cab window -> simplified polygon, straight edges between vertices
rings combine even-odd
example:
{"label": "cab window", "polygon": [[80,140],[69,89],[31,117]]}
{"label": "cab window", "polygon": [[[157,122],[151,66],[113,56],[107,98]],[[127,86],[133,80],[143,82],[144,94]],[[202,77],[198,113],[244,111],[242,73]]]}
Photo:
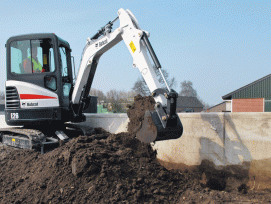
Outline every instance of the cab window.
{"label": "cab window", "polygon": [[63,92],[63,96],[62,101],[63,99],[63,105],[68,107],[69,106],[70,96],[70,91],[72,86],[71,82],[69,78],[69,72],[67,60],[67,51],[68,49],[63,46],[60,46],[59,49],[60,56],[61,60],[61,64],[62,80]]}
{"label": "cab window", "polygon": [[59,47],[60,54],[61,58],[62,68],[62,77],[67,77],[68,75],[67,60],[66,51],[65,47]]}
{"label": "cab window", "polygon": [[11,62],[11,73],[18,74],[33,74],[45,72],[54,72],[55,70],[54,54],[53,49],[53,45],[51,41],[51,39],[43,39],[41,40],[33,40],[15,41],[11,42],[10,52],[11,54],[10,58]]}

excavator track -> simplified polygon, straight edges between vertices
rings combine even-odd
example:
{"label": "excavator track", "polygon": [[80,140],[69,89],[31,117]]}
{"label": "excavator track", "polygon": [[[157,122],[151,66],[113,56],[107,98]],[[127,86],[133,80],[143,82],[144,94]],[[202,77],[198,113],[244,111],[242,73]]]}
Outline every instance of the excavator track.
{"label": "excavator track", "polygon": [[98,137],[93,134],[95,134],[95,130],[85,125],[75,124],[65,124],[65,125],[56,129],[51,129],[53,128],[48,129],[39,127],[34,128],[28,127],[0,128],[0,141],[4,145],[22,149],[39,149],[43,154],[45,150],[48,151],[47,149],[52,149],[48,146],[57,146],[62,144],[70,140],[70,137],[77,137],[80,135],[89,136],[94,135],[93,140],[94,139],[104,139]]}
{"label": "excavator track", "polygon": [[43,143],[46,142],[46,137],[41,131],[33,129],[13,128],[2,128],[0,131],[2,142],[5,146],[6,145],[18,148],[31,149],[34,147],[38,147],[42,146]]}

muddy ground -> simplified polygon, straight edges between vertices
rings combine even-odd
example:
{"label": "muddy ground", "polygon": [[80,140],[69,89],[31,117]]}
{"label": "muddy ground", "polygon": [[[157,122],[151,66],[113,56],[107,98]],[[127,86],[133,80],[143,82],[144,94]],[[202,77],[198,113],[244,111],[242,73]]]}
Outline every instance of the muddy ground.
{"label": "muddy ground", "polygon": [[[134,130],[142,117],[139,113],[134,119],[130,118],[132,124],[128,128],[130,132],[117,134],[111,134],[97,128],[94,136],[82,136],[73,139],[67,143],[45,154],[41,154],[37,151],[31,150],[19,150],[4,146],[0,146],[0,203],[114,203],[233,203],[271,203],[271,191],[267,190],[257,191],[251,190],[251,187],[244,184],[230,189],[223,188],[223,181],[212,179],[203,179],[204,171],[200,168],[196,169],[192,172],[175,170],[168,170],[160,164],[156,157],[156,153],[151,147],[151,145],[142,143],[135,138]],[[128,116],[134,111],[137,113],[145,112],[144,107],[151,107],[153,103],[152,98],[143,98],[138,95],[135,99],[135,103],[130,109]]]}

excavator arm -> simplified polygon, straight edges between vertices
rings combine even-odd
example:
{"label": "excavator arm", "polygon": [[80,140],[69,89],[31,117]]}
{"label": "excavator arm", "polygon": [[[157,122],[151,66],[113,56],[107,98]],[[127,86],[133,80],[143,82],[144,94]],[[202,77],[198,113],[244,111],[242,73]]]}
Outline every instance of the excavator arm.
{"label": "excavator arm", "polygon": [[[75,122],[80,122],[86,120],[82,112],[87,102],[88,104],[88,96],[99,60],[102,54],[103,54],[118,43],[123,40],[133,58],[133,67],[137,67],[142,75],[156,103],[154,112],[147,111],[145,114],[145,118],[141,126],[137,132],[137,138],[142,141],[147,143],[162,140],[179,138],[182,135],[183,129],[181,122],[176,112],[176,104],[178,95],[174,90],[170,89],[166,83],[167,89],[162,88],[162,87],[158,80],[154,69],[159,69],[161,75],[163,76],[161,70],[161,66],[151,45],[148,39],[149,33],[143,30],[141,30],[137,20],[129,10],[119,9],[117,18],[107,24],[98,31],[92,38],[88,38],[82,56],[78,74],[71,97],[71,108]],[[113,24],[118,18],[120,22],[120,26],[118,28],[111,32]],[[148,53],[150,54],[156,68],[154,68],[150,59]]]}

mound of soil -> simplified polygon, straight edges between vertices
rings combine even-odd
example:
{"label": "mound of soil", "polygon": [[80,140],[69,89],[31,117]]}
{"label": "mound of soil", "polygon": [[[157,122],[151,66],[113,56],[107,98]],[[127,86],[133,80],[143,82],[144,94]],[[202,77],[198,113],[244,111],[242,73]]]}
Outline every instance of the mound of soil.
{"label": "mound of soil", "polygon": [[107,133],[109,138],[100,140],[85,136],[81,136],[54,150],[43,155],[35,151],[23,150],[14,150],[0,160],[1,164],[0,177],[1,175],[0,199],[1,203],[110,203],[120,202],[125,203],[164,203],[165,200],[172,203],[177,203],[180,196],[188,186],[189,181],[189,177],[181,173],[170,172],[159,164],[156,160],[156,154],[152,149],[150,145],[144,144],[135,139],[133,134],[123,133],[115,135]]}
{"label": "mound of soil", "polygon": [[[149,144],[145,144],[136,139],[133,130],[133,125],[137,126],[137,122],[141,120],[141,116],[145,113],[144,107],[153,108],[153,103],[152,98],[144,98],[137,96],[134,104],[128,112],[130,119],[135,122],[129,126],[129,133],[111,134],[100,129],[96,129],[96,134],[92,136],[82,136],[73,139],[69,142],[45,154],[41,154],[33,150],[19,150],[8,147],[0,146],[0,203],[112,203],[220,203],[248,201],[248,203],[259,202],[266,203],[270,201],[270,192],[266,191],[257,192],[251,191],[244,185],[240,191],[228,192],[213,190],[200,182],[201,178],[201,173],[196,171],[191,173],[178,171],[170,171],[160,165],[156,158],[156,153]],[[136,114],[138,116],[131,119]]]}

